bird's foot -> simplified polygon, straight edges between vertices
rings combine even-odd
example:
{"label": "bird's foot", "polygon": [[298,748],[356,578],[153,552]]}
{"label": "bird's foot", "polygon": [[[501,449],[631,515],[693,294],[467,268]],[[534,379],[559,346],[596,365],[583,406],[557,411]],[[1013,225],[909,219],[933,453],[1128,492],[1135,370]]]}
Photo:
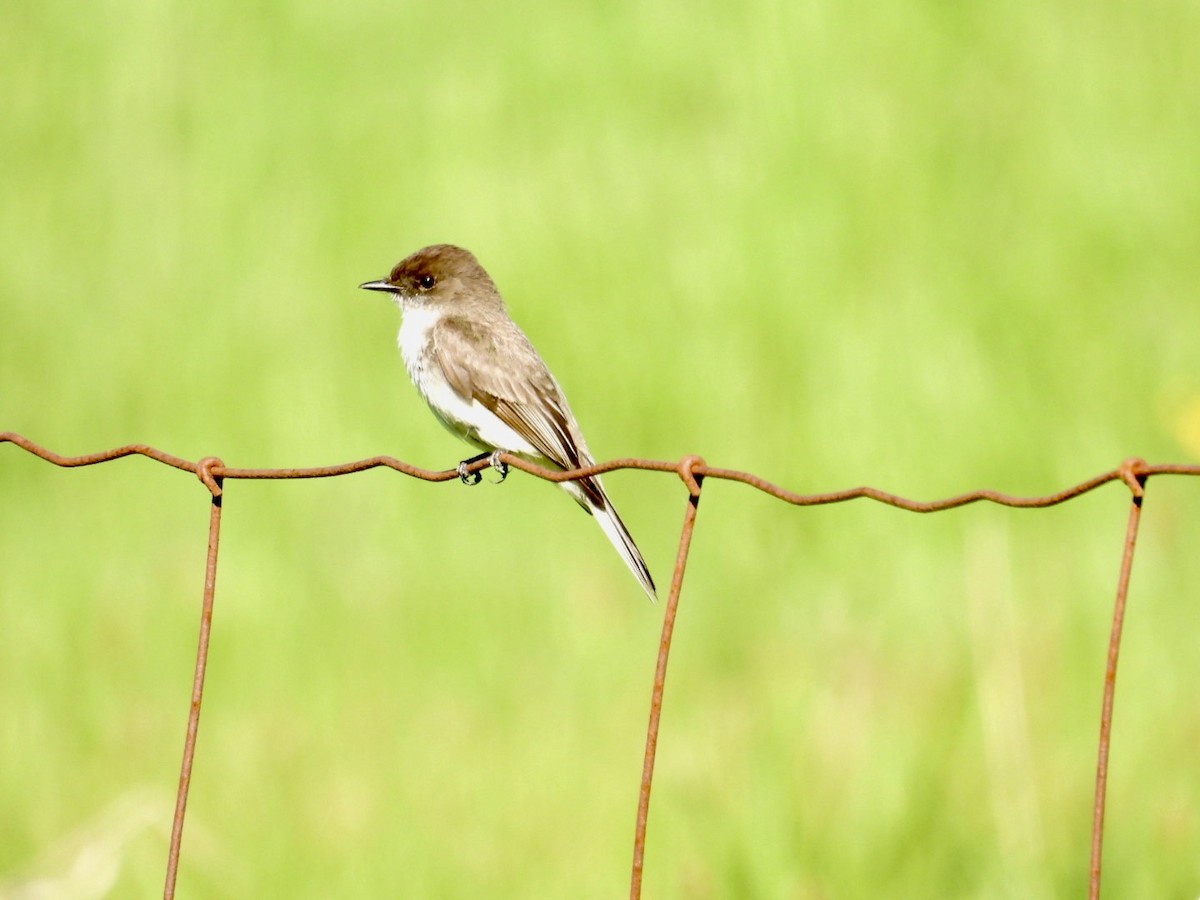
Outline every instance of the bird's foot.
{"label": "bird's foot", "polygon": [[470,486],[479,484],[482,479],[482,474],[478,471],[468,471],[468,466],[479,459],[478,457],[474,459],[461,461],[456,468],[457,473],[463,484]]}
{"label": "bird's foot", "polygon": [[502,451],[498,449],[490,453],[485,453],[460,462],[456,468],[460,480],[467,485],[478,485],[482,479],[482,471],[468,471],[468,467],[483,460],[487,460],[489,464],[497,473],[500,477],[493,483],[500,483],[506,479],[510,467],[499,458]]}
{"label": "bird's foot", "polygon": [[496,471],[498,477],[493,483],[499,484],[505,480],[509,472],[509,466],[500,459],[501,450],[495,450],[488,458],[491,468]]}

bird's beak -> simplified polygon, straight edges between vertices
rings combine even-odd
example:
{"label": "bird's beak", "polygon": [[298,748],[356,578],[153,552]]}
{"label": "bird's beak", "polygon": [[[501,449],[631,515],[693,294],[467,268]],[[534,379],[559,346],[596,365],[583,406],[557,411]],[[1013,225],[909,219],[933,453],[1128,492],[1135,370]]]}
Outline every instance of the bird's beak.
{"label": "bird's beak", "polygon": [[392,293],[399,293],[400,289],[397,286],[386,280],[377,280],[364,283],[358,286],[362,289]]}

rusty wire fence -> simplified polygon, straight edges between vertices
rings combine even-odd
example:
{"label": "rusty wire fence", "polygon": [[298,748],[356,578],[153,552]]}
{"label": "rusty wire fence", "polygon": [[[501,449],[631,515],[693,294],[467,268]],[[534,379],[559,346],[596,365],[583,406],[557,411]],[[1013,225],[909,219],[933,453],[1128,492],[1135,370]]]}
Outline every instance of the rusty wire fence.
{"label": "rusty wire fence", "polygon": [[[677,474],[686,490],[686,503],[664,616],[653,680],[642,775],[639,787],[630,881],[630,898],[641,897],[647,823],[668,660],[690,545],[705,479],[738,481],[794,506],[817,506],[864,498],[920,514],[943,511],[982,501],[1018,508],[1046,508],[1066,502],[1112,482],[1122,483],[1131,495],[1111,623],[1100,710],[1091,837],[1088,898],[1099,898],[1108,764],[1117,668],[1127,595],[1147,480],[1154,475],[1200,475],[1200,465],[1150,464],[1138,458],[1127,459],[1118,467],[1051,495],[1021,498],[992,490],[979,490],[931,502],[916,501],[867,486],[829,493],[805,495],[790,491],[748,472],[708,466],[700,456],[687,456],[673,462],[626,457],[571,471],[549,471],[505,452],[498,455],[501,462],[547,481],[562,482],[628,468]],[[458,469],[430,471],[385,455],[332,466],[284,469],[229,468],[217,456],[190,461],[139,443],[76,457],[59,455],[14,432],[0,433],[0,443],[12,443],[50,463],[66,468],[90,466],[137,454],[197,476],[210,495],[210,516],[198,643],[184,747],[166,867],[164,898],[174,897],[205,678],[215,593],[224,481],[242,479],[300,479],[334,477],[384,467],[424,481],[443,482],[460,478]],[[468,474],[490,467],[490,459],[480,459],[466,466]]]}

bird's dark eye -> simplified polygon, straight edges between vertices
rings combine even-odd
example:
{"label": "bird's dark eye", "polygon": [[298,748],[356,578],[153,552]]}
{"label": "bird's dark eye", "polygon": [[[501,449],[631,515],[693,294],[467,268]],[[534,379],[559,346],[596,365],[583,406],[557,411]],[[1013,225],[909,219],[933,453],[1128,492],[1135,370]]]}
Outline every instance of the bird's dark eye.
{"label": "bird's dark eye", "polygon": [[436,280],[434,276],[428,274],[424,274],[417,277],[416,281],[418,286],[421,290],[430,290],[434,285]]}

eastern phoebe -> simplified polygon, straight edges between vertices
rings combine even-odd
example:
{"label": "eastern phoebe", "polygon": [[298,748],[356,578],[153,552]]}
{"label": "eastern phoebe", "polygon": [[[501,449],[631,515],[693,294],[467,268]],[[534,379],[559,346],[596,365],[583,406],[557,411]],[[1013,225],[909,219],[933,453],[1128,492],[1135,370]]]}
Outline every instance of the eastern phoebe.
{"label": "eastern phoebe", "polygon": [[[451,432],[488,453],[506,451],[546,468],[562,470],[586,467],[594,462],[560,387],[521,329],[513,322],[492,279],[469,251],[444,243],[419,250],[395,265],[388,278],[364,283],[360,288],[390,293],[403,314],[397,341],[409,376],[438,419]],[[560,484],[599,524],[652,601],[656,598],[654,582],[637,547],[606,494],[598,477],[588,477]],[[504,475],[496,457],[492,464]],[[465,462],[458,467],[465,480]]]}

